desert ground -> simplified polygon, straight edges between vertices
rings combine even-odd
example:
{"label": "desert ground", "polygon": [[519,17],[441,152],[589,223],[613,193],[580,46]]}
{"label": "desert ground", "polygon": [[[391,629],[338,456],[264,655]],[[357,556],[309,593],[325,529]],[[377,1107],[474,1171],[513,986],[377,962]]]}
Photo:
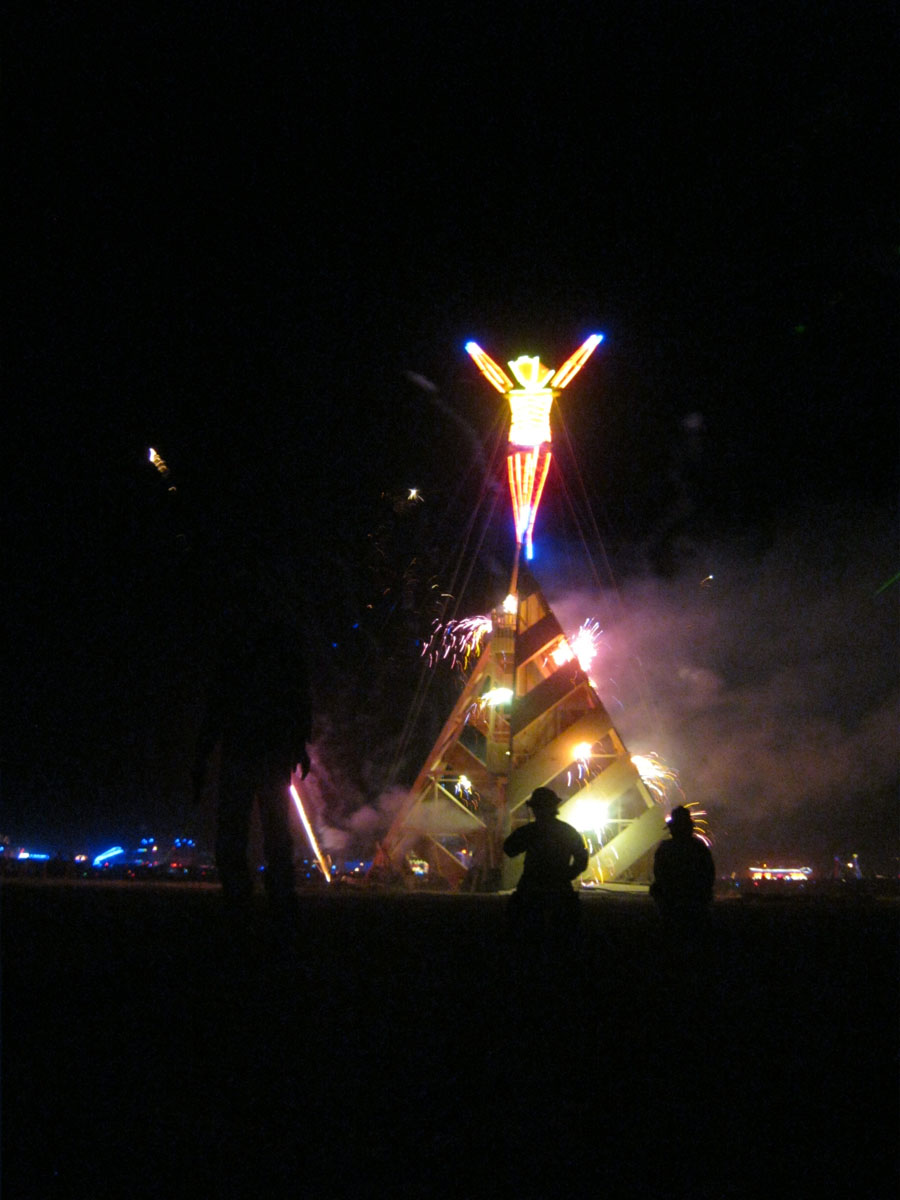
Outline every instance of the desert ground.
{"label": "desert ground", "polygon": [[716,900],[707,948],[690,955],[668,941],[647,896],[584,894],[578,946],[526,956],[505,935],[503,896],[390,893],[340,887],[301,894],[296,920],[273,927],[260,896],[246,922],[228,920],[215,885],[11,880],[0,891],[3,950],[3,1175],[9,1197],[254,1196],[540,1197],[561,1194],[619,1197],[895,1196],[898,1183],[898,900],[861,891],[843,896],[747,897]]}

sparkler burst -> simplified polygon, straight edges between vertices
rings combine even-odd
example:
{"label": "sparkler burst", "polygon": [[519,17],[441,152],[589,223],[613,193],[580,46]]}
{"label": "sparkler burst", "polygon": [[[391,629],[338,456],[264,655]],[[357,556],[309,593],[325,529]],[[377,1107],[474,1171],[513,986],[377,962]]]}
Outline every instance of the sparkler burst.
{"label": "sparkler burst", "polygon": [[659,802],[666,803],[671,788],[681,795],[677,772],[666,764],[656,753],[651,752],[645,755],[637,754],[631,756],[631,762],[637,769],[644,783]]}
{"label": "sparkler burst", "polygon": [[585,620],[573,637],[562,639],[552,652],[551,656],[558,667],[576,658],[583,673],[589,674],[590,667],[599,647],[602,630],[596,620]]}
{"label": "sparkler burst", "polygon": [[431,636],[423,650],[423,655],[427,657],[430,666],[434,666],[438,661],[448,661],[451,667],[460,666],[463,670],[467,669],[470,657],[480,655],[484,639],[492,630],[492,617],[482,615],[443,623],[436,621],[433,626]]}

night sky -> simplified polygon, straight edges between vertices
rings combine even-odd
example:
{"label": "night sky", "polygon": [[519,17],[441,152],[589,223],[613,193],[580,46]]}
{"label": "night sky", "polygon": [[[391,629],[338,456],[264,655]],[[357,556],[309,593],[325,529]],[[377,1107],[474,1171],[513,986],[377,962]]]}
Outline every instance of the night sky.
{"label": "night sky", "polygon": [[[394,788],[410,782],[459,685],[448,672],[423,681],[420,650],[435,618],[482,612],[505,591],[513,548],[502,467],[505,407],[463,352],[472,337],[500,362],[527,352],[556,367],[593,330],[607,339],[558,405],[555,465],[538,523],[535,574],[568,628],[589,617],[604,627],[597,683],[632,751],[656,750],[678,770],[686,796],[708,808],[723,870],[781,856],[826,867],[832,855],[859,852],[865,870],[897,870],[898,584],[882,587],[897,572],[897,411],[896,14],[892,4],[624,4],[387,6],[246,4],[30,6],[7,22],[6,127],[13,279],[7,341],[6,618],[9,635],[0,831],[17,843],[72,850],[179,831],[192,822],[188,778],[196,706],[195,649],[208,616],[210,564],[264,542],[288,585],[301,587],[315,707],[313,806],[332,850],[364,849],[389,818]],[[165,481],[146,460],[152,445],[172,470]],[[407,724],[415,696],[424,696],[416,728]]]}

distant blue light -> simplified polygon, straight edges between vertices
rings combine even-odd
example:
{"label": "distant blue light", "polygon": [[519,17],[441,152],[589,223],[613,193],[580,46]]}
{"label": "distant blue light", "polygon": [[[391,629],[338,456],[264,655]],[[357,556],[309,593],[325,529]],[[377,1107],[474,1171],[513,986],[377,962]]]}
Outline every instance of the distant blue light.
{"label": "distant blue light", "polygon": [[103,852],[95,857],[92,865],[96,867],[101,865],[110,859],[125,853],[124,849],[118,845]]}

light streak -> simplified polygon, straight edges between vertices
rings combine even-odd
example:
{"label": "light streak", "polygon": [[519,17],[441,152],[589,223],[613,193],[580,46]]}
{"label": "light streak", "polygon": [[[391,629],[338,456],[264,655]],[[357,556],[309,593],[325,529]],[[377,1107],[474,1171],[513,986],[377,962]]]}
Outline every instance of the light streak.
{"label": "light streak", "polygon": [[327,862],[320,848],[296,786],[292,781],[289,788],[310,845],[315,855],[326,883],[331,884],[331,877]]}
{"label": "light streak", "polygon": [[113,858],[125,853],[125,849],[119,846],[115,846],[97,855],[94,859],[92,865],[96,867],[101,865]]}
{"label": "light streak", "polygon": [[550,386],[555,390],[563,390],[585,364],[590,356],[599,344],[603,341],[604,335],[597,333],[589,336],[585,341],[556,372],[550,381]]}

